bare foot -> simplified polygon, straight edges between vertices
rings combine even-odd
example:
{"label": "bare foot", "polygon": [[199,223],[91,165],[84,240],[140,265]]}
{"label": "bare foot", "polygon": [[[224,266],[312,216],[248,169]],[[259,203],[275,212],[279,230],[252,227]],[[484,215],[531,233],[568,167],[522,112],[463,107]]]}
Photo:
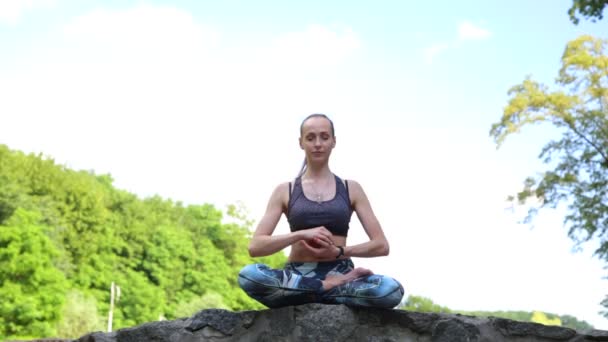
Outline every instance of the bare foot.
{"label": "bare foot", "polygon": [[345,274],[328,276],[322,283],[323,285],[323,289],[326,291],[330,289],[343,284],[361,277],[374,274],[371,270],[362,267],[358,267],[353,270]]}

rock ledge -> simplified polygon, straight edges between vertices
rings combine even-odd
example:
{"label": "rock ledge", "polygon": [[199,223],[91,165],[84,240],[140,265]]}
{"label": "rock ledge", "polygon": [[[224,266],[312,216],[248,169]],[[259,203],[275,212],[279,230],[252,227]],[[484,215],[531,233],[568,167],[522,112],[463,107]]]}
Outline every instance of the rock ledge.
{"label": "rock ledge", "polygon": [[333,342],[346,341],[358,342],[427,341],[439,342],[480,341],[608,341],[608,331],[595,330],[582,332],[567,328],[528,323],[499,318],[482,318],[453,314],[438,314],[384,309],[356,308],[339,305],[309,304],[268,310],[235,312],[217,309],[203,310],[191,317],[170,321],[152,322],[110,333],[95,332],[81,337],[77,342],[116,342],[162,341],[179,342],[212,341],[329,341]]}

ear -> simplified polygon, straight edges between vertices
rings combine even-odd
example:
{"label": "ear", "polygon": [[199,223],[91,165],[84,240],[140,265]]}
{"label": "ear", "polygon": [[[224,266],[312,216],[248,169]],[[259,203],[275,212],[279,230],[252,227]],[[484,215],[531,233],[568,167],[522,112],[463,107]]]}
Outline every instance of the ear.
{"label": "ear", "polygon": [[332,147],[333,149],[336,145],[336,137],[335,136],[333,138]]}
{"label": "ear", "polygon": [[298,140],[299,145],[301,149],[304,149],[302,141],[302,137],[299,137]]}

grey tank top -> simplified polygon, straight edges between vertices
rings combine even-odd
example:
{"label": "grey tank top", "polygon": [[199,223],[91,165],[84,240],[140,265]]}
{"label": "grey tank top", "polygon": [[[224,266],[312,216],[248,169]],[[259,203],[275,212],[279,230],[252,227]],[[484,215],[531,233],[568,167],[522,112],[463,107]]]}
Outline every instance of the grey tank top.
{"label": "grey tank top", "polygon": [[301,181],[301,177],[296,178],[292,192],[290,182],[290,193],[288,205],[287,218],[292,232],[295,231],[322,226],[326,227],[332,234],[346,237],[348,233],[350,219],[353,211],[351,205],[347,185],[339,177],[334,175],[336,186],[335,196],[331,200],[319,202],[308,199],[304,194]]}

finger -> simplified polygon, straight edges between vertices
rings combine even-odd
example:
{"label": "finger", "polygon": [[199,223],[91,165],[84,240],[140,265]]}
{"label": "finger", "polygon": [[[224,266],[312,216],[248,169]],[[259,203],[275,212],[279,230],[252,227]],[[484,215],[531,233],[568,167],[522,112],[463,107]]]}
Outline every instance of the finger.
{"label": "finger", "polygon": [[329,236],[333,236],[333,234],[325,227],[321,227],[323,228],[322,230],[324,233],[325,234]]}
{"label": "finger", "polygon": [[320,233],[325,234],[329,233],[331,234],[328,229],[324,226],[320,226],[318,227],[317,228],[317,229]]}
{"label": "finger", "polygon": [[319,231],[319,234],[323,236],[331,239],[333,236],[333,234],[326,229],[323,229]]}
{"label": "finger", "polygon": [[319,244],[319,251],[325,255],[335,256],[337,253],[336,248],[334,245],[328,244],[322,244],[324,245]]}
{"label": "finger", "polygon": [[327,240],[327,239],[316,237],[313,241],[319,246],[323,247],[327,247],[332,245],[332,242]]}
{"label": "finger", "polygon": [[333,245],[333,240],[330,240],[332,239],[325,236],[319,236],[315,238],[318,243],[322,243],[328,245]]}
{"label": "finger", "polygon": [[305,249],[310,250],[311,252],[313,247],[307,242],[303,240],[302,239],[301,244]]}
{"label": "finger", "polygon": [[311,251],[316,252],[320,250],[321,249],[317,247],[310,244],[308,241],[302,240],[302,242],[305,248],[309,249]]}

